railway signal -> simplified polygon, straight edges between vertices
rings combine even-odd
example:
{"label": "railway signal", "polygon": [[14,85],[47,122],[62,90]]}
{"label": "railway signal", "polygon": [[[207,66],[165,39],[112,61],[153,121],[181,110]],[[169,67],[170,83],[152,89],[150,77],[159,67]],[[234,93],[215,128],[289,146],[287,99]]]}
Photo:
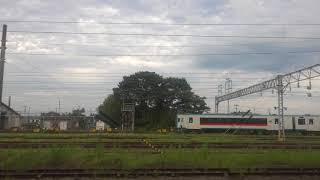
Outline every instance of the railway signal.
{"label": "railway signal", "polygon": [[220,96],[215,96],[215,109],[217,114],[218,112],[219,103],[225,101],[236,98],[264,91],[264,90],[273,89],[277,90],[278,98],[278,107],[277,107],[279,119],[282,125],[279,128],[278,141],[285,141],[285,129],[283,125],[284,123],[284,109],[283,104],[284,100],[283,96],[288,87],[290,90],[290,85],[296,82],[299,88],[301,81],[309,80],[310,83],[309,86],[311,90],[311,79],[315,78],[320,76],[320,64],[315,64],[315,65],[305,68],[292,72],[283,75],[279,75],[275,78],[268,80],[258,84],[253,85],[249,87]]}

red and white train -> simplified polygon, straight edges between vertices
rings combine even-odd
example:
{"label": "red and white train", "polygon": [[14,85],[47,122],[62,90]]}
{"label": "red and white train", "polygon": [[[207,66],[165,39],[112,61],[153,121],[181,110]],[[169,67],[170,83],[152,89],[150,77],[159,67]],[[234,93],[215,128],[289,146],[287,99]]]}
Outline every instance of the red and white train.
{"label": "red and white train", "polygon": [[[208,131],[220,130],[221,131],[229,129],[239,129],[254,130],[275,131],[279,129],[279,121],[278,116],[274,115],[245,115],[247,116],[228,114],[178,114],[176,124],[179,129],[191,130]],[[320,115],[284,115],[284,126],[286,130],[309,131],[320,131]]]}

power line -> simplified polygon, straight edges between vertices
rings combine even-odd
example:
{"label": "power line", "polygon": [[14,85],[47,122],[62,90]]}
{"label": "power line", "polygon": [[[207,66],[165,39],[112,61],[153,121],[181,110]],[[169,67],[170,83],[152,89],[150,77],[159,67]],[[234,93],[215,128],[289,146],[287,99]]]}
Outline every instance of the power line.
{"label": "power line", "polygon": [[145,36],[166,37],[189,37],[210,38],[239,38],[260,39],[298,39],[315,40],[319,40],[320,38],[320,37],[307,37],[287,36],[258,36],[238,35],[209,35],[189,34],[163,34],[143,33],[121,33],[101,32],[77,32],[57,31],[25,31],[13,30],[7,32],[12,33],[17,33],[38,34],[53,34],[74,35],[98,35],[119,36]]}
{"label": "power line", "polygon": [[[121,81],[123,76],[89,76],[89,73],[86,77],[85,74],[82,76],[76,76],[68,77],[68,79],[72,79],[77,80],[83,78],[85,78],[85,80],[95,81],[98,80],[103,80],[107,78],[108,80]],[[50,76],[41,76],[41,74],[37,75],[31,75],[25,74],[27,75],[10,76],[13,77],[30,77],[34,78],[38,80],[55,80],[58,78],[65,78],[65,75],[61,74],[62,75],[57,75],[52,77]],[[200,77],[185,77],[187,80],[189,82],[193,80],[199,80],[203,79],[208,80],[225,80],[225,78],[223,77],[218,78],[208,77],[202,77],[198,76]],[[242,77],[244,78],[238,77],[234,77],[235,81],[244,81],[261,80],[265,78],[256,78],[252,77],[248,78]],[[181,79],[182,77],[175,77]],[[74,81],[77,82],[79,81]]]}
{"label": "power line", "polygon": [[83,54],[79,54],[75,55],[75,54],[54,53],[34,53],[14,52],[9,52],[6,54],[17,55],[40,56],[68,56],[87,57],[112,57],[123,56],[142,57],[146,56],[151,57],[178,57],[199,56],[229,56],[250,55],[262,55],[283,54],[302,54],[315,53],[319,53],[320,51],[320,50],[311,50],[307,51],[303,50],[305,51],[298,51],[278,52],[253,52],[233,53],[208,53],[188,54]]}
{"label": "power line", "polygon": [[159,25],[178,26],[320,26],[320,23],[174,23],[154,22],[103,22],[83,21],[59,21],[39,20],[0,20],[0,22],[5,23],[36,23],[57,24],[92,24],[113,25]]}
{"label": "power line", "polygon": [[[69,79],[74,78],[91,78],[88,80],[101,80],[102,78],[106,78],[116,80],[121,80],[124,76],[128,76],[129,75],[118,74],[120,75],[106,74],[86,73],[49,73],[43,72],[46,74],[38,73],[27,72],[23,73],[7,73],[12,77],[34,77],[44,79],[48,79],[55,78],[64,77],[67,75],[73,75],[67,78]],[[195,75],[191,76],[185,75],[183,74],[185,73],[178,73],[173,75],[177,78],[183,79],[184,78],[189,80],[192,79],[204,79],[219,80],[223,80],[227,79],[225,77],[227,76],[233,78],[231,79],[235,79],[246,80],[244,79],[251,80],[259,80],[264,79],[269,77],[273,77],[276,75],[262,76],[257,76],[260,74],[247,73],[241,74],[243,73],[227,74],[220,76],[214,77],[209,75],[216,75],[219,73],[209,74],[211,73],[206,74],[209,76],[203,76]],[[241,77],[229,76],[232,75],[255,75],[256,77]]]}
{"label": "power line", "polygon": [[[178,47],[183,48],[202,47],[207,47],[226,46],[248,46],[253,44],[251,44],[209,44],[204,44],[178,45],[157,45],[153,44],[147,45],[149,44],[143,45],[126,45],[112,44],[108,44],[90,43],[79,43],[75,44],[71,43],[40,43],[37,45],[43,45],[43,46],[47,45],[52,46],[101,46],[115,48],[138,48],[153,47],[157,47],[161,48],[166,47]],[[9,43],[20,43],[22,42],[16,41],[6,41]],[[287,42],[279,42],[282,43],[289,43]]]}
{"label": "power line", "polygon": [[[37,45],[48,46],[101,46],[109,48],[129,48],[133,47],[134,48],[157,47],[161,48],[166,47],[173,47],[177,48],[178,47],[183,48],[202,47],[215,47],[219,46],[223,47],[226,46],[230,47],[235,46],[235,47],[242,46],[251,46],[255,44],[253,43],[248,43],[220,44],[192,44],[188,43],[188,45],[170,44],[171,45],[153,44],[146,44],[138,45],[140,44],[131,45],[111,44],[91,43],[79,43],[81,42],[74,44],[76,43],[42,43],[36,42]],[[282,41],[284,42],[279,42],[277,41],[272,43],[282,44],[286,44],[290,43],[291,47],[292,46],[292,42]],[[22,41],[7,41],[7,43],[14,43],[19,44],[17,43],[22,43]],[[301,41],[294,41],[298,43],[302,42],[306,42],[303,40],[299,40]]]}
{"label": "power line", "polygon": [[[160,72],[157,74],[171,74],[176,75],[174,74],[182,75],[180,74],[187,75],[191,75],[192,77],[196,77],[193,75],[197,74],[196,75],[233,75],[231,74],[239,75],[250,75],[255,74],[254,72],[248,73],[250,72]],[[56,72],[44,72],[48,74],[45,75],[109,75],[118,75],[112,77],[121,77],[126,76],[128,76],[123,74],[133,74],[137,72],[97,72],[99,73],[93,72],[78,73],[76,72],[60,72],[62,73]],[[8,74],[32,74],[38,74],[43,72],[8,72]],[[269,72],[255,72],[258,74],[262,74],[264,75]],[[249,78],[253,78],[255,77],[251,77]]]}
{"label": "power line", "polygon": [[[101,84],[116,83],[120,83],[118,82],[123,80],[121,79],[122,80],[106,81],[93,82],[91,81],[81,81],[73,82],[67,81],[69,82],[59,81],[26,81],[28,82],[20,81],[7,81],[6,84],[13,84],[17,83],[22,84],[39,83],[61,83],[78,84]],[[210,83],[214,82],[218,80],[206,81],[199,81],[202,79],[198,79],[198,81],[194,80],[195,81],[186,81],[189,83],[194,84],[198,83],[197,84],[205,83],[212,84]],[[252,82],[252,80],[243,80],[240,79],[237,81],[234,82]],[[130,81],[134,83],[138,81]],[[225,79],[220,79],[223,80]],[[101,80],[103,80],[102,78]],[[126,82],[128,82],[127,80]]]}

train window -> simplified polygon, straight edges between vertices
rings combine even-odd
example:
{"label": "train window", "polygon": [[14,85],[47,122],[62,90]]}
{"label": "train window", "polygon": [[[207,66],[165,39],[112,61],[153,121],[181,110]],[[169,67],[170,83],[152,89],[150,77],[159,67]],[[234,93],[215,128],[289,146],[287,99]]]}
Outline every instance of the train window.
{"label": "train window", "polygon": [[279,120],[277,119],[275,119],[275,124],[279,124]]}
{"label": "train window", "polygon": [[177,118],[177,122],[180,122],[180,118]]}
{"label": "train window", "polygon": [[303,118],[299,118],[298,121],[298,125],[305,125],[305,119]]}
{"label": "train window", "polygon": [[313,119],[309,119],[309,124],[312,125],[313,125]]}
{"label": "train window", "polygon": [[181,122],[183,122],[184,118],[181,118]]}
{"label": "train window", "polygon": [[193,118],[191,116],[189,119],[189,123],[193,123]]}

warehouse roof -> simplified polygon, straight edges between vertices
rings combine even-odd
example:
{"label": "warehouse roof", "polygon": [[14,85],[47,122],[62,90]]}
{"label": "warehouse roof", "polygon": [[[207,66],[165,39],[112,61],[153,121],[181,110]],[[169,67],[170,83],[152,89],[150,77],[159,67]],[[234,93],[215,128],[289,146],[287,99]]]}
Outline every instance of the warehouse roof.
{"label": "warehouse roof", "polygon": [[14,114],[20,116],[20,114],[10,107],[9,106],[2,102],[0,102],[1,109],[6,109],[4,110],[9,111]]}

